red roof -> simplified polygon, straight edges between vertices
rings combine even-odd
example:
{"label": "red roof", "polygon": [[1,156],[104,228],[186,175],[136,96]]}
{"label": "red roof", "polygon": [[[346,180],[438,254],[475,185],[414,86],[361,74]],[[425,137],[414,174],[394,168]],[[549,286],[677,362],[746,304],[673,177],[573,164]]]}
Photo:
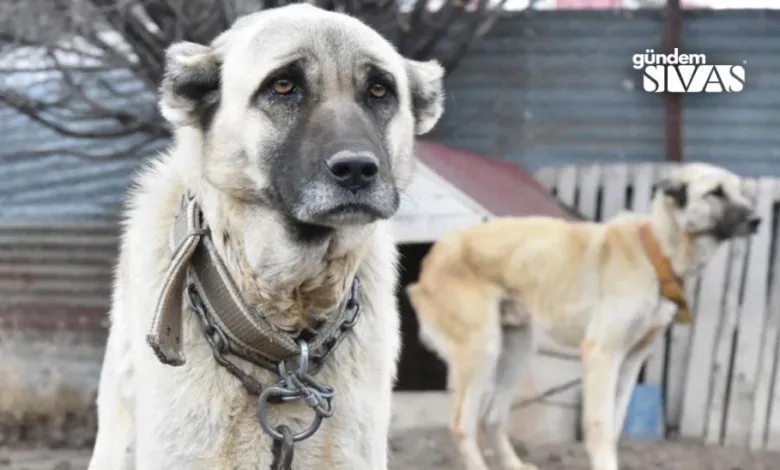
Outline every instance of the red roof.
{"label": "red roof", "polygon": [[457,150],[441,145],[428,142],[417,142],[417,156],[427,166],[496,216],[519,216],[542,215],[571,218],[561,207],[555,198],[525,170],[517,165],[491,157],[477,155],[469,152]]}

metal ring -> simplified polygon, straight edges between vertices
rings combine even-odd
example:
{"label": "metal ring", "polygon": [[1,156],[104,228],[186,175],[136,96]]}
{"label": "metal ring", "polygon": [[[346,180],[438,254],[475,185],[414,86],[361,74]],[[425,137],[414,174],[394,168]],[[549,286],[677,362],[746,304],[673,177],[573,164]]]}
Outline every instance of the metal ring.
{"label": "metal ring", "polygon": [[[258,398],[258,419],[264,431],[275,440],[283,440],[284,436],[271,426],[268,420],[268,400],[273,395],[283,396],[299,395],[299,392],[287,390],[280,387],[268,387],[262,392]],[[323,416],[315,412],[315,416],[309,427],[305,430],[292,436],[294,442],[298,442],[306,439],[312,436],[319,428],[323,420]]]}
{"label": "metal ring", "polygon": [[355,310],[352,316],[349,320],[344,321],[341,326],[343,330],[347,330],[352,328],[356,325],[361,313],[361,308],[360,304],[355,303]]}
{"label": "metal ring", "polygon": [[309,348],[308,343],[302,340],[299,340],[298,343],[300,349],[298,370],[297,374],[300,376],[304,376],[308,373],[309,361]]}

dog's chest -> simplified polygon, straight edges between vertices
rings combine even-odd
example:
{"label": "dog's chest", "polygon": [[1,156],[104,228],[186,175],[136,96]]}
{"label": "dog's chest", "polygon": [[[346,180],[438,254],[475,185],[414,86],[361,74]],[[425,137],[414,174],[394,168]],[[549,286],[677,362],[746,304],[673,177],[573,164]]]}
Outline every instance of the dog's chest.
{"label": "dog's chest", "polygon": [[[154,361],[146,363],[142,385],[138,393],[138,450],[141,457],[140,468],[174,470],[267,470],[271,463],[272,443],[259,424],[257,403],[226,370],[216,364],[207,345],[200,341],[188,345],[188,362],[181,368],[168,367]],[[326,470],[368,468],[377,468],[374,463],[381,460],[386,443],[389,414],[391,381],[395,356],[388,353],[394,350],[397,317],[385,308],[376,316],[371,304],[366,302],[365,315],[331,357],[327,365],[315,378],[335,389],[335,415],[324,420],[322,426],[314,436],[296,445],[294,469]],[[314,414],[304,403],[297,403],[271,406],[268,416],[272,425],[286,424],[295,432],[307,429]],[[270,374],[255,375],[262,383],[270,383],[273,379]]]}
{"label": "dog's chest", "polygon": [[[163,393],[140,393],[139,404],[145,416],[140,417],[138,432],[139,468],[174,470],[268,470],[272,457],[272,441],[259,425],[257,400],[250,396],[236,383],[219,369],[196,374],[184,379],[173,377],[162,382],[177,382],[188,391],[166,399]],[[372,457],[364,451],[376,445],[371,436],[386,436],[383,430],[384,413],[371,412],[380,408],[384,411],[389,405],[374,385],[382,382],[368,371],[364,380],[347,383],[338,377],[328,381],[337,390],[334,401],[336,412],[331,418],[325,419],[320,429],[310,438],[295,445],[294,469],[353,469],[356,463],[370,462]],[[272,425],[286,424],[295,432],[306,430],[315,414],[303,403],[271,406],[268,416]]]}

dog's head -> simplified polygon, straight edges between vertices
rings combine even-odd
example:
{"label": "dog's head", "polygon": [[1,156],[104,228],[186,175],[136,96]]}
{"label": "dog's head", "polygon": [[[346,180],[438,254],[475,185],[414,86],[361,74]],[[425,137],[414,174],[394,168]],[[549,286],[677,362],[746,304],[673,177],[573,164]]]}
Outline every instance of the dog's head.
{"label": "dog's head", "polygon": [[262,204],[282,213],[289,221],[304,226],[331,228],[360,225],[391,217],[399,206],[399,192],[409,182],[413,165],[414,136],[430,131],[443,112],[442,68],[436,61],[420,62],[403,58],[383,37],[357,19],[304,4],[296,4],[244,16],[208,46],[181,42],[168,48],[160,105],[163,116],[173,125],[176,134],[198,139],[202,148],[200,161],[196,162],[203,177],[216,188],[251,204]]}
{"label": "dog's head", "polygon": [[667,205],[674,213],[675,219],[682,230],[694,236],[709,236],[718,241],[724,241],[735,237],[751,235],[757,231],[761,220],[755,213],[754,200],[746,190],[744,182],[739,176],[723,168],[703,163],[692,163],[681,166],[668,178],[660,182],[656,187],[656,197],[666,198]]}

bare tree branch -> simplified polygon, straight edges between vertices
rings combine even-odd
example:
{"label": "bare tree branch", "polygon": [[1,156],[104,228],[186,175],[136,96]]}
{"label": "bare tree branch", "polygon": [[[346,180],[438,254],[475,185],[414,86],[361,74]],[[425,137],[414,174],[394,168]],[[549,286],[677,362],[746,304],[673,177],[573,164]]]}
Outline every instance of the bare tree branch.
{"label": "bare tree branch", "polygon": [[[63,144],[62,153],[87,158],[133,158],[132,151],[141,151],[155,142],[170,138],[169,130],[156,107],[157,88],[163,73],[165,49],[174,42],[184,40],[207,44],[233,23],[239,14],[297,2],[289,0],[3,0],[0,4],[0,105],[20,113],[39,125],[69,139],[69,145]],[[437,9],[427,0],[309,0],[322,8],[344,12],[360,18],[394,43],[404,55],[421,60],[437,57],[450,72],[468,49],[494,22],[507,0],[444,0]],[[145,144],[119,146],[107,145],[108,141],[126,138]],[[39,157],[56,154],[56,149],[42,151],[31,148],[24,155]],[[83,149],[73,150],[73,138],[83,143]],[[107,150],[100,152],[83,151],[93,146]]]}

